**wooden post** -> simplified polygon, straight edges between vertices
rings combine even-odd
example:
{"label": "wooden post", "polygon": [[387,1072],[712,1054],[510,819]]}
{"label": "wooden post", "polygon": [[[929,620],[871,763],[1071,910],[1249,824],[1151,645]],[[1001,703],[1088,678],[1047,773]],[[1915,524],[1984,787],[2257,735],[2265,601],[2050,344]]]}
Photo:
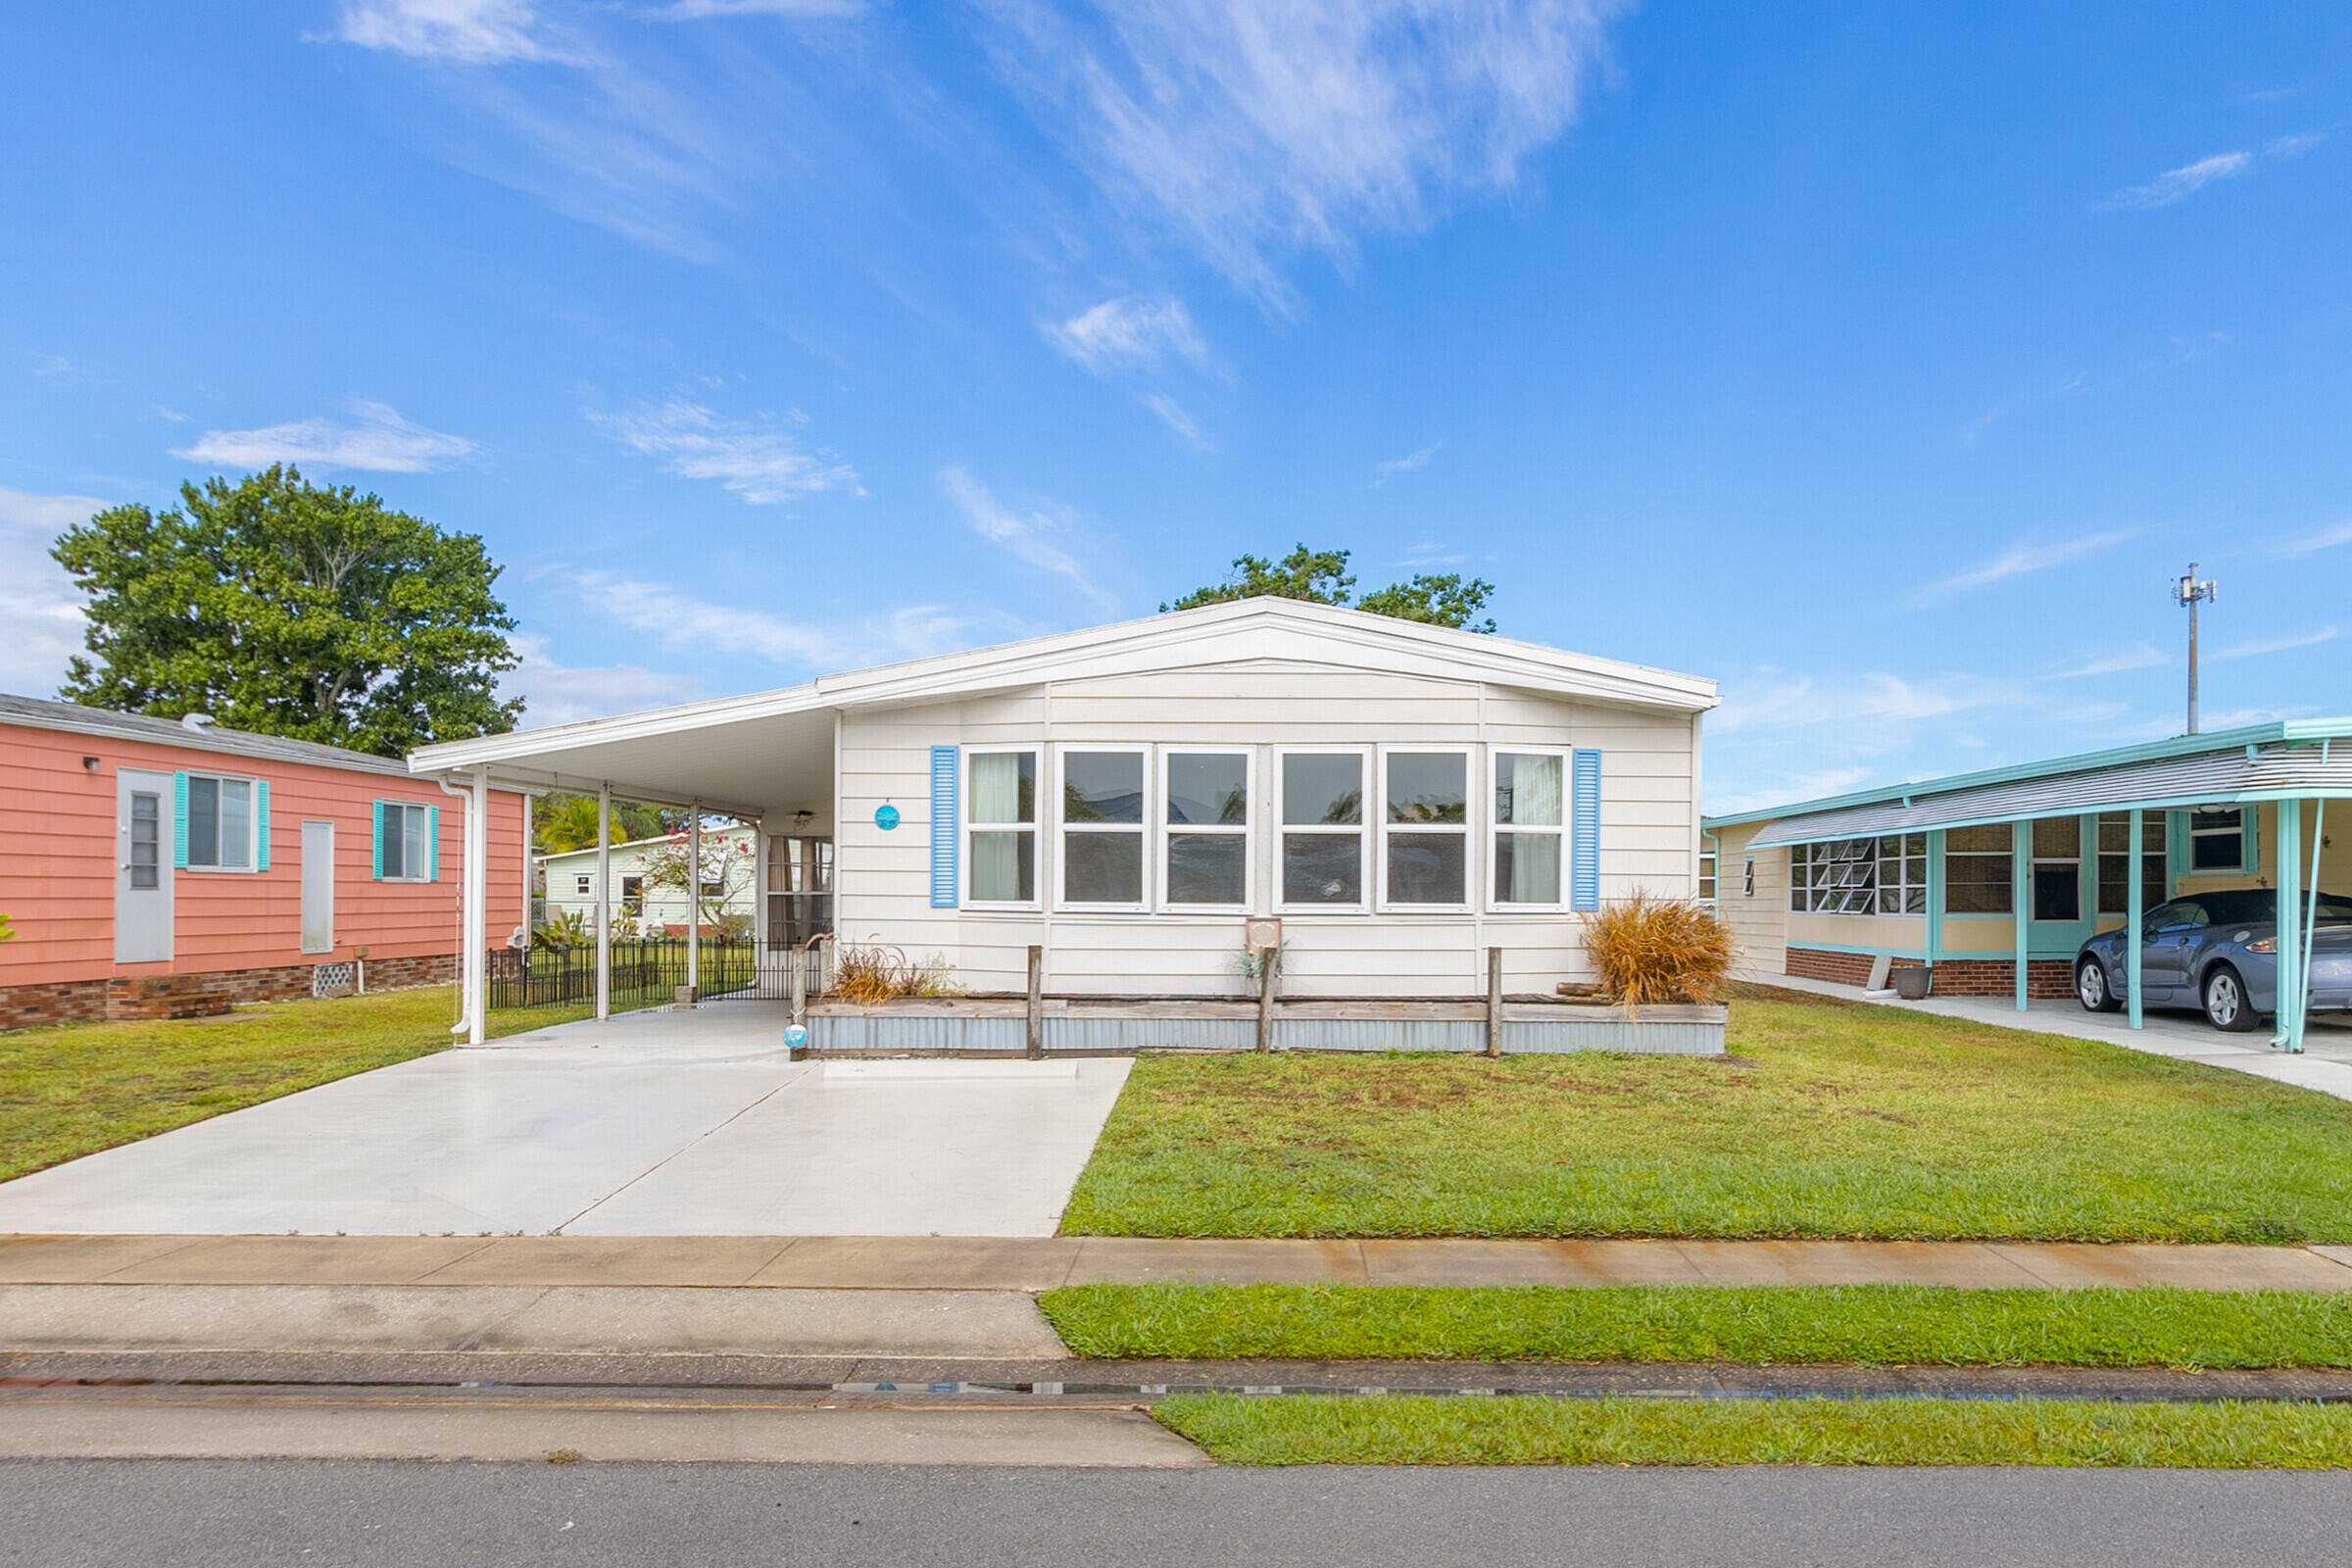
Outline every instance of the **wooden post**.
{"label": "wooden post", "polygon": [[1028,948],[1028,980],[1026,1029],[1026,1054],[1034,1060],[1043,1056],[1043,946],[1033,945]]}
{"label": "wooden post", "polygon": [[1503,1030],[1502,978],[1503,949],[1491,946],[1488,950],[1488,988],[1486,1033],[1486,1055],[1498,1058],[1502,1054]]}
{"label": "wooden post", "polygon": [[1276,960],[1274,950],[1260,950],[1260,988],[1256,1028],[1255,1051],[1261,1054],[1270,1053],[1272,1044],[1275,974]]}

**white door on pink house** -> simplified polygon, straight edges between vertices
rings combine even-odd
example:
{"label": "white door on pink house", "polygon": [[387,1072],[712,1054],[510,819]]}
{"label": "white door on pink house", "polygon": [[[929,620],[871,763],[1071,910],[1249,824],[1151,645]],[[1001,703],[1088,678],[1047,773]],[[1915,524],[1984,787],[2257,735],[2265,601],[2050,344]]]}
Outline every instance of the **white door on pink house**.
{"label": "white door on pink house", "polygon": [[118,769],[118,843],[115,905],[115,958],[118,963],[168,961],[173,956],[172,870],[172,780],[170,774]]}
{"label": "white door on pink house", "polygon": [[330,820],[304,820],[301,829],[301,951],[307,955],[331,953],[334,948],[334,823]]}

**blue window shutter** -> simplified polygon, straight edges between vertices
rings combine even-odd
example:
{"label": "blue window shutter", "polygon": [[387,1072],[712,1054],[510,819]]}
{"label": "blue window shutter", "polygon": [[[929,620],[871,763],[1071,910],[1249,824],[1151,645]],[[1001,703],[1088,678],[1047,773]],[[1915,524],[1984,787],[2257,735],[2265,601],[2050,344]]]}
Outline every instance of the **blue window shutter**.
{"label": "blue window shutter", "polygon": [[270,786],[268,780],[257,780],[255,786],[255,871],[266,872],[270,868]]}
{"label": "blue window shutter", "polygon": [[2246,874],[2259,874],[2261,867],[2261,853],[2259,839],[2260,808],[2248,805],[2240,809],[2243,834],[2241,841],[2241,871]]}
{"label": "blue window shutter", "polygon": [[173,857],[172,863],[175,868],[186,868],[188,860],[187,804],[188,800],[188,775],[184,770],[173,773]]}
{"label": "blue window shutter", "polygon": [[931,906],[936,907],[956,907],[958,903],[957,829],[958,747],[934,745],[931,752]]}
{"label": "blue window shutter", "polygon": [[383,878],[383,857],[385,826],[385,802],[378,800],[372,803],[373,829],[372,834],[372,878],[379,881]]}
{"label": "blue window shutter", "polygon": [[1596,910],[1599,906],[1599,869],[1600,752],[1581,749],[1573,752],[1572,786],[1571,908],[1582,911]]}
{"label": "blue window shutter", "polygon": [[425,837],[426,855],[425,880],[438,882],[439,809],[437,806],[426,807],[426,833]]}

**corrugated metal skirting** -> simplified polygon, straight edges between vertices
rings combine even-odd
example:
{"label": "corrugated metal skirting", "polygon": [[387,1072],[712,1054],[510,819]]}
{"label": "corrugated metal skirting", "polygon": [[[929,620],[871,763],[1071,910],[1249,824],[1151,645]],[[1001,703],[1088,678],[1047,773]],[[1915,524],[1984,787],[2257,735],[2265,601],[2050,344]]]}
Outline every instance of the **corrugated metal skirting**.
{"label": "corrugated metal skirting", "polygon": [[[948,1052],[1022,1052],[1026,1043],[1026,1021],[1018,1017],[852,1016],[816,1014],[809,1017],[810,1047],[819,1051]],[[1723,1022],[1603,1019],[1505,1020],[1504,1054],[1554,1054],[1594,1051],[1662,1054],[1720,1054],[1726,1050]],[[1155,1049],[1250,1050],[1255,1044],[1255,1021],[1248,1018],[1097,1018],[1049,1017],[1044,1020],[1044,1047],[1049,1052],[1123,1053]],[[1277,1051],[1479,1053],[1486,1048],[1486,1025],[1479,1020],[1276,1018],[1273,1043]]]}

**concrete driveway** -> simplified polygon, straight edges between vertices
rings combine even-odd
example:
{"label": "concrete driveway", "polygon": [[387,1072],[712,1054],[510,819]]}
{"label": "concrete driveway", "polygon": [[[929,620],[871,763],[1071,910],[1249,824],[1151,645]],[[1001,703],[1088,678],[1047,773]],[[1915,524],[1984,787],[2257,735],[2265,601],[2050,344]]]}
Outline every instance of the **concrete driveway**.
{"label": "concrete driveway", "polygon": [[724,1003],[690,1012],[650,1011],[514,1037],[493,1048],[450,1051],[337,1082],[0,1184],[0,1233],[763,1235],[1051,1235],[1129,1070],[1128,1060],[791,1062],[781,1045],[782,1009]]}

